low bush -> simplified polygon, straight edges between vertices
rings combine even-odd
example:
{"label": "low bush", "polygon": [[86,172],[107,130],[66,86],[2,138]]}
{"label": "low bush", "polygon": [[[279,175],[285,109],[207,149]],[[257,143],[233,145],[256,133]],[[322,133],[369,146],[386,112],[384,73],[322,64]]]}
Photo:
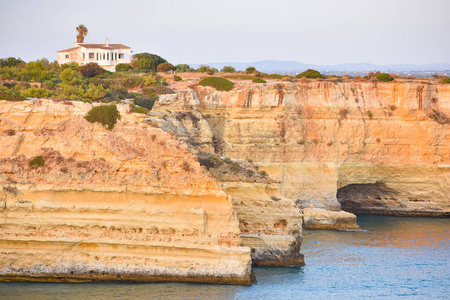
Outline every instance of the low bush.
{"label": "low bush", "polygon": [[169,87],[163,86],[156,86],[151,88],[157,95],[170,94],[174,94],[175,92],[171,89]]}
{"label": "low bush", "polygon": [[149,111],[145,108],[140,106],[133,105],[135,104],[131,104],[129,105],[132,113],[146,114]]}
{"label": "low bush", "polygon": [[142,97],[135,100],[134,103],[136,105],[145,108],[149,110],[151,110],[154,104],[158,98],[157,96],[155,97]]}
{"label": "low bush", "polygon": [[202,79],[199,83],[199,85],[205,86],[209,86],[221,91],[228,91],[232,89],[234,85],[234,83],[224,78],[220,77],[209,77]]}
{"label": "low bush", "polygon": [[112,105],[103,105],[94,107],[89,111],[85,117],[86,120],[92,123],[98,122],[102,124],[103,125],[108,125],[107,130],[112,130],[117,122],[121,117],[116,105],[114,104],[110,104]]}
{"label": "low bush", "polygon": [[254,76],[261,77],[262,77],[270,79],[282,79],[286,78],[286,75],[278,74],[273,74],[259,73],[260,76],[256,76],[258,75],[258,73]]}
{"label": "low bush", "polygon": [[30,167],[34,168],[43,167],[45,163],[45,161],[42,156],[37,156],[30,160],[29,163]]}
{"label": "low bush", "polygon": [[221,70],[221,72],[230,73],[236,72],[235,68],[231,66],[224,66]]}
{"label": "low bush", "polygon": [[256,78],[252,80],[252,82],[257,83],[265,83],[267,82],[263,79],[259,77],[256,77]]}
{"label": "low bush", "polygon": [[242,80],[253,80],[255,77],[251,75],[235,74],[233,75],[226,75],[223,77],[229,79]]}
{"label": "low bush", "polygon": [[213,154],[209,154],[208,156],[204,157],[198,157],[198,162],[199,160],[200,165],[205,166],[208,170],[211,168],[217,168],[221,166],[224,163],[222,159],[218,156]]}
{"label": "low bush", "polygon": [[392,76],[387,73],[379,73],[381,74],[377,75],[377,79],[378,81],[387,82],[393,81],[395,79]]}
{"label": "low bush", "polygon": [[174,81],[179,82],[183,80],[180,76],[174,76]]}
{"label": "low bush", "polygon": [[175,71],[176,69],[176,67],[175,66],[171,64],[166,62],[167,63],[162,63],[157,66],[157,71],[160,72],[164,72]]}
{"label": "low bush", "polygon": [[27,99],[23,96],[17,91],[13,89],[0,88],[0,100],[17,101],[21,101]]}
{"label": "low bush", "polygon": [[210,68],[211,69],[209,66],[205,65],[201,65],[197,68],[196,72],[203,73],[207,72]]}
{"label": "low bush", "polygon": [[195,69],[191,68],[189,65],[185,64],[180,64],[176,65],[176,72],[195,72]]}
{"label": "low bush", "polygon": [[247,69],[246,67],[246,72],[247,74],[251,74],[255,72],[256,70],[256,68],[251,66],[250,65]]}
{"label": "low bush", "polygon": [[148,110],[147,109],[140,106],[136,106],[133,111],[134,113],[145,114],[146,114]]}
{"label": "low bush", "polygon": [[324,79],[324,77],[319,71],[311,69],[309,69],[297,75],[296,78],[302,78],[304,77],[310,79],[317,79],[319,78]]}
{"label": "low bush", "polygon": [[54,94],[53,92],[44,88],[32,87],[21,92],[20,94],[25,97],[42,98],[47,98],[53,96]]}
{"label": "low bush", "polygon": [[121,63],[121,64],[116,65],[116,69],[115,67],[116,72],[125,72],[131,70],[132,68],[130,64]]}
{"label": "low bush", "polygon": [[441,81],[444,83],[450,83],[450,77],[448,78],[446,78]]}
{"label": "low bush", "polygon": [[80,67],[80,72],[82,76],[87,77],[93,77],[101,74],[106,71],[102,68],[96,63],[89,63],[85,65]]}

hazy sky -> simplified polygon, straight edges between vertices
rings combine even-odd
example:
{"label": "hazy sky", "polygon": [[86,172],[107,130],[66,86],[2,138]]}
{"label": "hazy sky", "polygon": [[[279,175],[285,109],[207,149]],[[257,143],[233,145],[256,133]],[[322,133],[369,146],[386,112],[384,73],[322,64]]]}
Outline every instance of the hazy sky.
{"label": "hazy sky", "polygon": [[450,63],[450,0],[263,0],[226,0],[222,1],[206,0],[149,0],[145,1],[129,0],[88,0],[67,1],[61,0],[0,0],[0,58],[12,56],[21,58],[27,61],[45,57],[52,61],[56,59],[56,51],[72,47],[76,39],[75,27],[82,23],[90,30],[84,42],[103,43],[106,36],[110,38],[110,43],[122,43],[131,47],[134,53],[147,52],[160,55],[172,63],[247,62],[262,60],[290,60],[314,64],[331,64],[365,62],[379,64],[414,63]]}

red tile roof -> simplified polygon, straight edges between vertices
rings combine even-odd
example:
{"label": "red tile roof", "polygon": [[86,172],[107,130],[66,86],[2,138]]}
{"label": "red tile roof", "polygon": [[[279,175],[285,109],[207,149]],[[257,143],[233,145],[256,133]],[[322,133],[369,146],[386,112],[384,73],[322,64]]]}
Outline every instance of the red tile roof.
{"label": "red tile roof", "polygon": [[108,50],[117,49],[131,49],[131,48],[122,44],[109,44],[109,46],[105,46],[105,44],[98,44],[84,43],[80,43],[79,42],[78,47],[76,47],[64,50],[56,51],[59,52],[70,52],[79,49],[80,47],[94,49],[92,48]]}
{"label": "red tile roof", "polygon": [[64,50],[57,51],[57,53],[60,52],[70,52],[78,49],[81,47],[75,47],[73,48],[72,48]]}
{"label": "red tile roof", "polygon": [[87,43],[85,44],[79,44],[80,47],[89,48],[98,48],[107,50],[110,49],[129,49],[131,48],[122,44],[109,44],[109,46],[107,46],[104,44],[93,44]]}

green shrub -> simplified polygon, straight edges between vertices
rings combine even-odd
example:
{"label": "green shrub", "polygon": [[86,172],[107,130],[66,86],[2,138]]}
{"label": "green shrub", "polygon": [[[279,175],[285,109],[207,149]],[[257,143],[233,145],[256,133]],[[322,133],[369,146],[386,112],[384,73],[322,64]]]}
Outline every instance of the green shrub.
{"label": "green shrub", "polygon": [[223,161],[219,156],[212,154],[207,155],[209,156],[203,157],[198,157],[198,162],[199,160],[200,165],[205,166],[208,170],[211,168],[216,168],[220,167],[223,163]]}
{"label": "green shrub", "polygon": [[378,81],[387,82],[393,81],[395,79],[392,76],[387,73],[382,73],[378,75],[377,74],[377,79]]}
{"label": "green shrub", "polygon": [[17,59],[13,57],[7,57],[9,58],[0,59],[0,68],[7,67],[13,67],[19,64],[25,64],[25,62],[19,58],[20,59]]}
{"label": "green shrub", "polygon": [[44,88],[32,87],[21,92],[20,94],[25,97],[42,98],[46,98],[50,97],[54,95],[51,91]]}
{"label": "green shrub", "polygon": [[163,58],[159,56],[154,54],[144,53],[141,53],[133,55],[131,66],[134,68],[132,69],[146,70],[155,72],[158,65],[163,63],[167,63],[167,61]]}
{"label": "green shrub", "polygon": [[306,77],[304,78],[314,79],[321,78],[323,79],[324,77],[319,71],[311,69],[309,69],[297,75],[296,78],[301,78]]}
{"label": "green shrub", "polygon": [[145,78],[141,76],[129,76],[121,81],[121,85],[125,86],[127,88],[134,88],[143,84],[144,84]]}
{"label": "green shrub", "polygon": [[45,163],[45,161],[42,156],[37,156],[30,160],[29,163],[30,167],[35,168],[39,167],[43,167]]}
{"label": "green shrub", "polygon": [[162,63],[157,66],[157,71],[160,72],[164,72],[175,71],[176,69],[176,67],[175,66],[171,64],[166,62],[167,63]]}
{"label": "green shrub", "polygon": [[241,169],[241,167],[238,163],[234,162],[231,165],[231,169],[230,167],[231,172],[233,172],[235,174],[239,173]]}
{"label": "green shrub", "polygon": [[107,129],[112,130],[117,122],[117,120],[121,118],[119,111],[118,112],[117,107],[114,103],[110,105],[103,105],[94,107],[89,111],[85,117],[86,120],[92,123],[99,122],[104,125],[108,125]]}
{"label": "green shrub", "polygon": [[134,113],[145,114],[146,114],[148,110],[147,109],[140,106],[136,106],[133,111]]}
{"label": "green shrub", "polygon": [[165,86],[156,86],[151,88],[157,95],[170,94],[174,94],[175,92],[171,89]]}
{"label": "green shrub", "polygon": [[96,63],[89,63],[85,65],[80,67],[80,72],[82,76],[87,77],[93,77],[101,74],[106,71]]}
{"label": "green shrub", "polygon": [[211,69],[209,66],[205,65],[201,65],[197,68],[196,72],[203,73],[207,72],[210,68]]}
{"label": "green shrub", "polygon": [[208,69],[206,72],[207,74],[211,76],[212,75],[216,72],[215,71],[214,69]]}
{"label": "green shrub", "polygon": [[13,89],[8,89],[0,87],[0,100],[17,101],[21,101],[26,99],[24,96],[20,95],[21,94],[17,91]]}
{"label": "green shrub", "polygon": [[[286,78],[286,75],[278,74],[273,74],[259,73],[258,75],[258,73],[254,75],[257,77],[262,77],[270,79],[282,79]],[[259,75],[261,76],[256,76]]]}
{"label": "green shrub", "polygon": [[256,68],[251,66],[250,65],[247,69],[246,67],[246,72],[247,74],[251,74],[255,72],[256,70]]}
{"label": "green shrub", "polygon": [[231,66],[224,66],[221,70],[221,72],[231,73],[236,72],[235,68]]}
{"label": "green shrub", "polygon": [[131,108],[131,112],[134,113],[146,114],[149,111],[145,108],[140,106],[137,106],[133,104],[129,104],[130,108]]}
{"label": "green shrub", "polygon": [[252,80],[252,82],[257,83],[265,83],[267,82],[263,79],[259,77],[256,77],[256,78]]}
{"label": "green shrub", "polygon": [[149,110],[151,110],[154,104],[158,98],[157,96],[155,97],[143,97],[139,98],[134,101],[134,104],[145,108]]}
{"label": "green shrub", "polygon": [[224,91],[228,91],[232,89],[234,85],[234,83],[224,78],[220,77],[209,77],[202,79],[199,83],[199,85],[212,87],[218,90]]}
{"label": "green shrub", "polygon": [[368,115],[369,119],[373,119],[374,115],[372,111],[370,110],[367,111],[367,117]]}
{"label": "green shrub", "polygon": [[227,75],[223,77],[229,79],[244,80],[253,80],[255,77],[251,75],[235,74],[231,75]]}
{"label": "green shrub", "polygon": [[189,65],[185,64],[180,64],[176,65],[176,72],[195,72],[195,69],[191,68]]}
{"label": "green shrub", "polygon": [[86,91],[83,96],[88,99],[95,100],[99,100],[105,97],[107,93],[108,90],[105,90],[102,85],[96,85],[92,83],[90,83],[87,90]]}
{"label": "green shrub", "polygon": [[444,83],[450,83],[450,77],[448,78],[446,78],[441,81]]}
{"label": "green shrub", "polygon": [[174,76],[174,81],[179,82],[183,80],[180,76]]}
{"label": "green shrub", "polygon": [[121,64],[116,65],[116,69],[115,67],[116,72],[125,72],[131,70],[132,68],[130,64],[121,63]]}

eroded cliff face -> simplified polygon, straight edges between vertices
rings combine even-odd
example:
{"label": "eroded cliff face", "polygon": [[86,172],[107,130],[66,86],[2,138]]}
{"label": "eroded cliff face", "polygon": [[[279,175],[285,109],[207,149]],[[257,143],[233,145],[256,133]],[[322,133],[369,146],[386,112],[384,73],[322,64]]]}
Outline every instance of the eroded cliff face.
{"label": "eroded cliff face", "polygon": [[[213,149],[217,154],[233,158],[252,159],[273,178],[281,182],[281,196],[295,200],[303,209],[312,206],[329,210],[339,210],[342,206],[346,211],[355,212],[408,215],[448,216],[450,212],[450,86],[441,84],[422,84],[417,82],[380,83],[364,82],[299,81],[261,84],[238,84],[232,91],[222,92],[209,88],[197,86],[194,90],[163,96],[154,108],[149,122],[155,122],[157,115],[168,110],[175,117],[180,115],[179,124],[206,129],[189,131],[184,138],[195,146],[204,149]],[[360,192],[362,187],[371,192]],[[195,115],[196,123],[190,116]]]}
{"label": "eroded cliff face", "polygon": [[[141,123],[142,116],[128,113],[128,106],[118,105],[123,119],[110,132],[98,123],[90,124],[83,117],[92,106],[81,102],[55,102],[48,100],[17,102],[0,101],[0,280],[82,281],[99,280],[169,281],[230,283],[249,284],[251,280],[251,267],[250,248],[241,247],[240,231],[230,199],[190,152],[185,144],[163,130]],[[30,166],[30,160],[40,155],[45,162],[43,166]]]}

